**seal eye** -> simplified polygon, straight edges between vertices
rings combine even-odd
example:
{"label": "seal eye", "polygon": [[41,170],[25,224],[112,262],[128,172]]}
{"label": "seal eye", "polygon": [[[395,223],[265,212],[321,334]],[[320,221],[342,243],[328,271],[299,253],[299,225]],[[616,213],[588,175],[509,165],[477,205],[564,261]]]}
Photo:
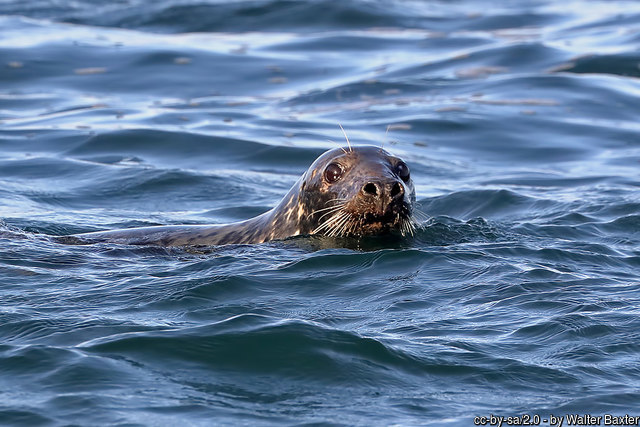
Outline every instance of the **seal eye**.
{"label": "seal eye", "polygon": [[324,176],[325,180],[329,183],[333,183],[340,179],[343,173],[342,169],[339,165],[335,163],[330,163],[327,167],[324,172]]}
{"label": "seal eye", "polygon": [[410,173],[409,168],[405,163],[401,161],[396,166],[395,171],[399,178],[400,177],[404,182],[408,182],[410,178]]}

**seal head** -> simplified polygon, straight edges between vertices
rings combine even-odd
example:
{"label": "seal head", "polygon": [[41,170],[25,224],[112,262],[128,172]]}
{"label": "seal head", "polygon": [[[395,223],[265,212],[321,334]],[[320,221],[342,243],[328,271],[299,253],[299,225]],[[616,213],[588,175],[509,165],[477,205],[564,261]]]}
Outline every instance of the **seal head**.
{"label": "seal head", "polygon": [[358,146],[347,149],[333,149],[321,155],[301,178],[297,204],[303,209],[298,219],[300,226],[301,234],[318,234],[341,237],[380,234],[396,231],[402,234],[412,234],[415,228],[413,217],[413,208],[415,201],[415,190],[408,167],[404,161],[375,146]]}

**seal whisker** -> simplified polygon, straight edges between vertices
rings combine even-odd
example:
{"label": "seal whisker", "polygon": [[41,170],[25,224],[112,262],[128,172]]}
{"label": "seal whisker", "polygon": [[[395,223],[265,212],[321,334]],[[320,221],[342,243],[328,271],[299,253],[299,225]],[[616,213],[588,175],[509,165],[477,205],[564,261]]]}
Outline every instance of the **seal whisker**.
{"label": "seal whisker", "polygon": [[323,212],[326,212],[316,220],[319,222],[324,217],[342,209],[346,206],[347,199],[343,198],[336,198],[332,199],[328,199],[326,203],[335,202],[336,200],[337,204],[319,209],[314,211],[307,215],[307,219],[316,214]]}
{"label": "seal whisker", "polygon": [[349,234],[355,234],[356,227],[358,227],[359,226],[361,221],[357,218],[352,218],[351,225],[348,231]]}
{"label": "seal whisker", "polygon": [[411,225],[411,221],[407,218],[402,218],[402,221],[403,235],[413,235]]}
{"label": "seal whisker", "polygon": [[337,204],[344,203],[348,201],[348,199],[344,198],[333,198],[335,199],[330,199],[325,202],[325,205],[333,202],[337,203],[331,206],[336,206]]}
{"label": "seal whisker", "polygon": [[408,230],[412,237],[413,236],[414,236],[416,229],[416,223],[413,217],[410,217],[405,220],[407,225]]}
{"label": "seal whisker", "polygon": [[395,215],[397,216],[396,217],[395,221],[399,224],[400,234],[403,236],[407,235],[406,234],[406,222],[403,217],[401,217],[399,213]]}
{"label": "seal whisker", "polygon": [[418,209],[414,208],[413,215],[424,221],[428,220],[430,218],[429,215]]}
{"label": "seal whisker", "polygon": [[310,214],[311,217],[311,215],[323,212],[325,213],[319,218],[317,219],[323,218],[327,215],[338,211],[344,207],[344,203],[339,205],[333,206],[326,208],[322,209],[318,209],[318,210]]}
{"label": "seal whisker", "polygon": [[404,226],[404,230],[402,234],[404,235],[402,236],[412,235],[412,234],[409,227],[407,223],[405,221]]}
{"label": "seal whisker", "polygon": [[[327,141],[334,144],[338,144],[337,142],[330,139],[327,139]],[[339,148],[346,154],[348,154],[348,151],[346,150],[341,146]]]}
{"label": "seal whisker", "polygon": [[327,200],[326,203],[328,203],[334,201],[347,201],[350,199],[342,197],[337,197],[339,198],[335,198]]}
{"label": "seal whisker", "polygon": [[342,131],[344,135],[349,148],[349,152],[353,152],[353,150],[348,137],[342,125],[340,124],[338,124]]}
{"label": "seal whisker", "polygon": [[334,223],[332,228],[328,234],[329,236],[334,237],[338,235],[339,233],[339,227],[340,229],[342,223],[348,219],[349,215],[347,212],[343,212],[343,213],[340,219]]}
{"label": "seal whisker", "polygon": [[337,221],[338,221],[347,214],[347,213],[343,211],[341,212],[335,213],[335,214],[322,224],[314,229],[311,234],[315,234],[325,229],[333,227]]}
{"label": "seal whisker", "polygon": [[334,210],[325,213],[317,219],[319,221],[323,218],[328,215],[334,214],[337,212],[338,212],[343,209],[343,206],[339,206],[341,207],[338,207]]}
{"label": "seal whisker", "polygon": [[316,234],[320,233],[323,229],[329,228],[332,224],[333,222],[333,218],[330,219],[317,227],[313,230],[312,230],[311,234]]}
{"label": "seal whisker", "polygon": [[357,219],[352,215],[351,215],[348,222],[344,225],[342,232],[343,235],[346,236],[352,235],[354,230],[354,226],[357,221]]}
{"label": "seal whisker", "polygon": [[346,203],[341,203],[343,204],[340,204],[324,208],[316,210],[307,215],[307,219],[314,215],[323,212],[325,212],[322,216],[317,219],[319,220],[325,216],[343,208],[345,204]]}
{"label": "seal whisker", "polygon": [[351,223],[352,219],[352,215],[349,215],[346,219],[341,225],[338,231],[338,235],[342,237],[348,235],[347,231]]}
{"label": "seal whisker", "polygon": [[396,215],[396,222],[399,226],[399,230],[402,236],[411,235],[413,235],[411,217],[409,217],[401,216],[399,212]]}
{"label": "seal whisker", "polygon": [[333,232],[335,229],[336,222],[334,221],[333,221],[326,224],[325,230],[319,230],[318,234],[319,233],[323,233],[328,236],[331,236]]}
{"label": "seal whisker", "polygon": [[323,208],[313,211],[309,216],[318,213],[323,212],[329,210],[339,209],[343,207],[344,205],[344,203],[339,203],[339,204]]}
{"label": "seal whisker", "polygon": [[384,144],[387,138],[388,138],[388,134],[391,126],[390,124],[386,126],[385,136],[383,140],[380,148],[380,152],[382,153],[384,149]]}
{"label": "seal whisker", "polygon": [[341,231],[344,224],[348,221],[351,216],[351,214],[347,212],[344,212],[342,218],[336,223],[334,227],[329,234],[329,236],[336,237],[341,235]]}
{"label": "seal whisker", "polygon": [[340,237],[344,237],[348,235],[346,232],[347,225],[349,224],[350,220],[351,219],[347,219],[337,231],[336,234],[336,236]]}
{"label": "seal whisker", "polygon": [[345,225],[342,232],[344,236],[348,235],[351,235],[353,230],[353,226],[355,221],[352,215],[349,219],[349,220]]}

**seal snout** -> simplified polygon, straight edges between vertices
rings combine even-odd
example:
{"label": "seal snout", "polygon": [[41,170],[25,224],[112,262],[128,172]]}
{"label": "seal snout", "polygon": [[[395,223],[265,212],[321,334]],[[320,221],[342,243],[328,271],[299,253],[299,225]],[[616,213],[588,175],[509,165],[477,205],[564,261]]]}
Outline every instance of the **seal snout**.
{"label": "seal snout", "polygon": [[366,183],[362,188],[362,194],[368,198],[379,199],[384,199],[387,194],[391,202],[398,199],[402,199],[404,195],[404,188],[402,184],[396,180],[384,181],[374,180]]}

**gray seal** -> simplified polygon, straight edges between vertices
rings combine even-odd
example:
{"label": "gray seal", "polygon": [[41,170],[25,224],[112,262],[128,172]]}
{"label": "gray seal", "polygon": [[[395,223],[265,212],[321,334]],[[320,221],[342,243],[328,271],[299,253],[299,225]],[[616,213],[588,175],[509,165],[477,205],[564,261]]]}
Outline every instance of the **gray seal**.
{"label": "gray seal", "polygon": [[415,191],[408,167],[404,161],[375,146],[352,146],[329,150],[316,159],[308,169],[274,208],[256,217],[244,221],[221,225],[197,225],[155,226],[79,234],[74,236],[75,243],[111,242],[135,245],[152,245],[173,246],[243,244],[259,243],[301,235],[323,235],[333,237],[355,237],[393,233],[404,235],[413,234],[416,225],[413,216],[415,200]]}

